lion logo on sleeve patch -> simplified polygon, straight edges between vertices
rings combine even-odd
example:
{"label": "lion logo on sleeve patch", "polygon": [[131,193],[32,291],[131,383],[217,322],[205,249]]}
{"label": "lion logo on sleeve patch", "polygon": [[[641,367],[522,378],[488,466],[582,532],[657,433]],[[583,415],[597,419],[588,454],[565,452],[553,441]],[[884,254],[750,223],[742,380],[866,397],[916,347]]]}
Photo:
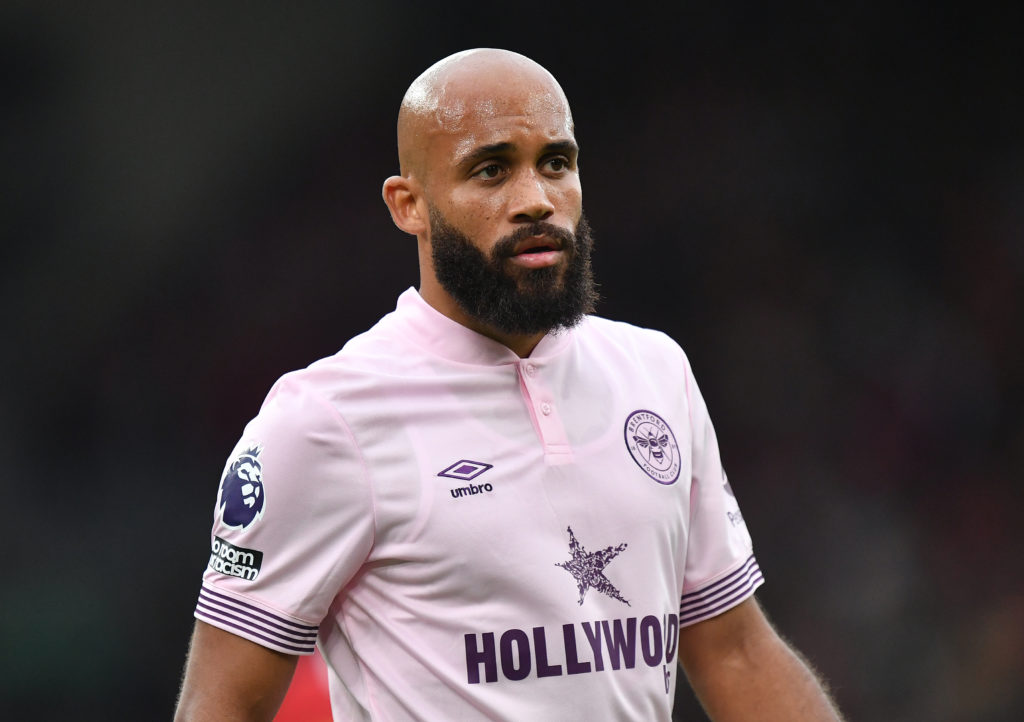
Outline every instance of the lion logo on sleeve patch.
{"label": "lion logo on sleeve patch", "polygon": [[265,496],[262,478],[262,467],[259,457],[262,451],[262,445],[251,445],[230,465],[221,483],[220,494],[220,507],[222,511],[222,521],[228,527],[244,529],[263,516],[265,504]]}
{"label": "lion logo on sleeve patch", "polygon": [[624,430],[625,443],[633,459],[644,472],[659,484],[668,485],[674,484],[678,479],[681,466],[679,449],[673,432],[664,419],[654,412],[643,410],[636,410],[627,417]]}

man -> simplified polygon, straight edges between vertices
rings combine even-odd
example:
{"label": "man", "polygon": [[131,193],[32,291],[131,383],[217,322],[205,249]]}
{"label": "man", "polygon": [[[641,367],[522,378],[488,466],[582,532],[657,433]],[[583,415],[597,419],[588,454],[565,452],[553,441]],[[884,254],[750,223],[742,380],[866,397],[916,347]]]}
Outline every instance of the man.
{"label": "man", "polygon": [[400,175],[386,179],[382,194],[396,225],[419,239],[420,286],[401,295],[397,309],[334,356],[281,378],[235,448],[223,475],[178,720],[270,720],[286,691],[297,657],[319,645],[328,664],[335,719],[669,720],[677,677],[677,657],[710,716],[717,720],[830,720],[839,717],[807,665],[774,633],[752,596],[762,579],[741,514],[722,469],[714,431],[686,357],[666,335],[590,316],[596,298],[590,268],[591,237],[584,217],[572,117],[562,89],[548,72],[520,54],[483,48],[446,57],[417,78],[404,97],[398,120]]}

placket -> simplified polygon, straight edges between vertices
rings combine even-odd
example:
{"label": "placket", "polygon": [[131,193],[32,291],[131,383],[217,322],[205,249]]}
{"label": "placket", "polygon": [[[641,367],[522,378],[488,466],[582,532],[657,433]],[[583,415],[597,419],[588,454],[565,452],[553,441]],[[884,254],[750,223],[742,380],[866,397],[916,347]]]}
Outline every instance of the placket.
{"label": "placket", "polygon": [[516,364],[522,396],[530,413],[532,422],[544,449],[546,463],[550,465],[566,464],[573,462],[573,455],[555,396],[544,382],[544,363],[521,358]]}

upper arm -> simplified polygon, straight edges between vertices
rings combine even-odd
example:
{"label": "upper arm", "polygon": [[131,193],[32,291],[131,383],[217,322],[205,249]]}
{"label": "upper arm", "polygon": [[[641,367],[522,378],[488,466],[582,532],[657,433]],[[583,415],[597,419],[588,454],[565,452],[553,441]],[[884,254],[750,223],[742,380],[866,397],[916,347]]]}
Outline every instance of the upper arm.
{"label": "upper arm", "polygon": [[718,666],[733,663],[751,654],[756,654],[756,648],[761,645],[771,645],[781,641],[767,620],[755,598],[751,597],[723,613],[692,625],[680,629],[679,659],[692,683],[710,673]]}
{"label": "upper arm", "polygon": [[192,640],[181,692],[175,717],[176,722],[202,722],[208,720],[268,721],[272,720],[286,693],[296,666],[297,657],[272,650],[197,620]]}
{"label": "upper arm", "polygon": [[807,662],[778,635],[766,618],[755,599],[751,597],[720,615],[681,629],[678,656],[694,691],[711,717],[718,721],[737,720],[835,721],[841,719],[824,685]]}

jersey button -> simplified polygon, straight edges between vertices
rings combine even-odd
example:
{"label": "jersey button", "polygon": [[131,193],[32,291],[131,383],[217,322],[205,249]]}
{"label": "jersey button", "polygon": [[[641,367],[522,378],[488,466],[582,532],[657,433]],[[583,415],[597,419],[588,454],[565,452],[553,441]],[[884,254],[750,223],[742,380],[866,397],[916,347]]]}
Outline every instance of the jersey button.
{"label": "jersey button", "polygon": [[542,414],[546,416],[551,414],[552,410],[551,404],[545,402],[541,404],[541,410]]}
{"label": "jersey button", "polygon": [[532,363],[528,363],[525,368],[527,375],[532,376],[536,373],[536,368]]}

